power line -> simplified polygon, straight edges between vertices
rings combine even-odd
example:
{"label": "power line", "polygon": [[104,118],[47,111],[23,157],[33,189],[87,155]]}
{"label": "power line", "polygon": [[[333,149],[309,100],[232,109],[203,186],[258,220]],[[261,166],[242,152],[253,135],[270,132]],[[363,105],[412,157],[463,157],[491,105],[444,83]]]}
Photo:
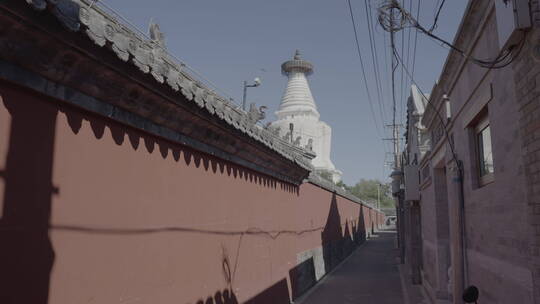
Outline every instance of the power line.
{"label": "power line", "polygon": [[[408,30],[408,34],[407,51],[407,58],[406,64],[410,69],[410,65],[411,47],[411,34],[412,30],[410,27]],[[409,10],[412,11],[413,0],[409,0]],[[410,87],[410,83],[408,83],[406,88],[406,92],[405,93],[407,93],[408,88]],[[407,98],[407,94],[406,94],[406,98]]]}
{"label": "power line", "polygon": [[[416,59],[417,45],[418,31],[415,31],[415,38],[413,55],[412,74],[414,77]],[[416,20],[419,20],[420,12],[420,0],[418,0],[417,5],[417,13]],[[412,84],[412,79],[411,82]]]}
{"label": "power line", "polygon": [[435,16],[434,21],[432,25],[429,30],[429,32],[432,32],[437,26],[437,22],[442,9],[445,3],[445,0],[442,0],[442,1]]}
{"label": "power line", "polygon": [[[389,56],[392,56],[391,52],[387,52],[387,50],[385,47],[384,52],[384,56],[386,71],[388,72],[385,73],[386,79],[386,83],[389,84],[390,84],[389,72],[391,69],[390,65],[389,64]],[[388,32],[384,31],[384,46],[390,46],[389,41],[387,45],[387,38],[389,39],[386,34],[388,33],[388,37],[390,35]],[[391,98],[391,94],[388,92],[392,91],[390,90],[391,89],[387,90],[387,95],[389,101]]]}
{"label": "power line", "polygon": [[379,113],[381,116],[381,122],[384,123],[384,119],[383,112],[381,104],[382,100],[381,101],[382,87],[379,75],[378,62],[375,57],[376,53],[374,50],[374,39],[372,31],[371,20],[369,16],[369,11],[367,3],[367,0],[365,0],[364,3],[366,19],[367,24],[368,28],[368,32],[370,43],[370,47],[372,63],[373,68],[374,72],[377,91],[378,102],[379,108]]}
{"label": "power line", "polygon": [[361,54],[358,37],[356,26],[356,25],[350,0],[347,0],[352,23],[358,56],[360,61],[363,78],[370,107],[375,126],[379,136],[381,137],[381,133],[378,126],[374,112],[373,108],[373,104],[370,93],[369,92],[369,88],[366,77],[364,65]]}
{"label": "power line", "polygon": [[[403,123],[404,115],[407,109],[407,102],[409,94],[408,93],[410,87],[410,83],[405,79],[405,85],[403,89],[402,109],[400,113],[400,123]],[[406,61],[406,65],[410,70],[410,65],[411,43],[411,34],[412,28],[408,28],[407,49]],[[413,0],[409,0],[409,10],[412,11],[412,6]]]}
{"label": "power line", "polygon": [[379,75],[379,71],[377,61],[375,61],[375,52],[373,48],[373,36],[371,30],[371,24],[368,11],[369,11],[367,5],[367,0],[364,1],[364,6],[366,15],[366,19],[368,30],[369,39],[369,43],[371,54],[371,61],[373,68],[373,72],[375,75],[375,85],[377,89],[377,96],[378,100],[377,101],[379,105],[379,113],[381,116],[381,121],[384,125],[384,119],[382,110],[381,105],[381,85]]}
{"label": "power line", "polygon": [[[416,19],[395,0],[389,0],[379,8],[379,22],[382,28],[387,31],[396,31],[404,29],[408,25],[414,27],[421,32],[431,38],[434,39],[447,46],[461,55],[468,60],[484,68],[493,69],[503,68],[509,64],[509,62],[505,62],[517,45],[513,45],[503,51],[495,58],[486,60],[473,57],[451,43],[433,34],[422,26],[419,23]],[[388,17],[394,15],[396,10],[398,17],[398,26],[395,28],[395,22],[394,17]],[[389,25],[392,21],[393,25]]]}

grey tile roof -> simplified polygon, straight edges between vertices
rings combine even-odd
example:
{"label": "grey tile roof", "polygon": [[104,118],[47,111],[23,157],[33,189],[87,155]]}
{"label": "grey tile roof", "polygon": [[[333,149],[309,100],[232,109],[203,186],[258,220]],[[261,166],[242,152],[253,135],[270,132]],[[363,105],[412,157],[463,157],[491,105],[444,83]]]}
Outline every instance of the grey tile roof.
{"label": "grey tile roof", "polygon": [[55,15],[69,31],[85,33],[97,46],[103,47],[108,45],[121,60],[127,63],[135,65],[141,72],[151,74],[157,82],[167,85],[184,96],[189,101],[218,117],[225,123],[233,127],[258,142],[278,153],[283,157],[310,171],[313,169],[310,160],[304,156],[307,151],[284,140],[272,132],[253,122],[248,113],[240,109],[197,79],[187,71],[184,64],[180,63],[158,42],[147,38],[135,29],[105,11],[92,1],[84,0],[25,0],[35,9],[41,11],[48,11]]}

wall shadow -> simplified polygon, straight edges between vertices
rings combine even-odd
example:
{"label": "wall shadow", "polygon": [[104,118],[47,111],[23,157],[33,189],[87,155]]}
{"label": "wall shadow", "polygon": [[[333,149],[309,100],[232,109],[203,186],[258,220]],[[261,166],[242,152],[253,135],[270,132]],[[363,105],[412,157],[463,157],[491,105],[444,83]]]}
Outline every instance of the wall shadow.
{"label": "wall shadow", "polygon": [[[106,136],[110,136],[116,145],[128,145],[134,150],[144,149],[148,154],[159,153],[162,158],[166,159],[170,157],[177,162],[184,162],[186,166],[193,166],[197,168],[217,174],[225,175],[231,178],[244,180],[246,182],[299,195],[299,186],[281,181],[275,178],[224,160],[212,155],[192,149],[184,145],[167,140],[145,132],[119,123],[111,119],[106,118],[64,105],[59,105],[59,110],[66,115],[69,126],[74,134],[78,134],[82,128],[88,127],[88,124],[83,124],[84,121],[88,121],[93,134],[96,139],[102,139]],[[218,134],[213,134],[213,136],[219,138]]]}
{"label": "wall shadow", "polygon": [[353,241],[353,237],[349,228],[349,223],[350,222],[346,221],[344,233],[342,243],[343,248],[342,251],[343,256],[345,257],[350,255],[356,247],[354,242]]}
{"label": "wall shadow", "polygon": [[341,218],[337,204],[336,194],[334,192],[331,199],[329,212],[325,226],[325,227],[321,234],[325,272],[327,273],[333,269],[343,259],[342,244],[343,233],[341,223]]}
{"label": "wall shadow", "polygon": [[290,304],[290,298],[289,291],[286,278],[284,278],[250,299],[244,302],[244,304]]}
{"label": "wall shadow", "polygon": [[0,303],[5,304],[31,303],[36,304],[48,304],[50,275],[54,262],[55,254],[51,244],[48,231],[51,215],[51,196],[59,191],[52,184],[52,174],[57,110],[37,100],[37,96],[28,94],[22,95],[16,93],[17,88],[0,85],[0,98],[11,116],[11,122],[5,170],[2,175],[5,184],[2,215],[0,222]]}
{"label": "wall shadow", "polygon": [[196,304],[237,304],[239,303],[233,291],[229,289],[225,289],[221,291],[217,291],[213,296],[209,296],[205,299],[201,299],[196,302]]}
{"label": "wall shadow", "polygon": [[[305,233],[321,232],[325,268],[327,273],[343,260],[354,248],[360,227],[364,227],[362,208],[358,224],[347,222],[343,231],[335,193],[332,197],[328,216],[325,226],[302,230],[280,230],[266,231],[255,227],[240,231],[206,230],[187,227],[127,228],[87,227],[75,225],[50,224],[52,195],[60,195],[58,188],[52,185],[52,179],[57,118],[59,114],[66,115],[69,127],[74,134],[79,134],[83,128],[89,128],[97,140],[110,135],[115,145],[129,145],[130,149],[150,154],[157,153],[164,159],[172,159],[203,170],[267,187],[299,195],[299,187],[250,170],[218,158],[122,125],[110,120],[63,105],[40,95],[30,94],[25,90],[0,83],[1,104],[9,111],[11,118],[8,150],[5,168],[0,172],[5,184],[2,215],[0,221],[0,304],[27,303],[48,304],[50,277],[56,255],[49,236],[50,229],[95,234],[144,234],[178,232],[224,235],[247,235],[275,239],[283,235],[301,235]],[[296,298],[315,283],[315,271],[313,257],[290,270],[292,298]],[[282,279],[245,303],[289,303],[291,297],[286,280]],[[230,286],[200,300],[196,303],[222,303],[233,304],[239,302]]]}
{"label": "wall shadow", "polygon": [[366,227],[364,215],[364,207],[361,206],[358,218],[358,221],[356,225],[356,230],[354,234],[354,239],[356,244],[359,245],[366,241]]}
{"label": "wall shadow", "polygon": [[[238,304],[239,302],[233,288],[234,282],[234,277],[236,270],[236,265],[231,268],[231,263],[225,247],[223,247],[222,257],[221,261],[224,279],[227,285],[227,289],[219,290],[212,295],[200,299],[196,301],[196,304]],[[270,304],[274,303],[281,304],[289,304],[290,300],[289,291],[286,279],[282,279],[243,303],[256,304]]]}
{"label": "wall shadow", "polygon": [[313,257],[311,257],[294,267],[289,271],[289,276],[291,284],[292,295],[292,299],[295,300],[314,285],[316,284],[315,266]]}
{"label": "wall shadow", "polygon": [[[245,304],[290,304],[290,297],[286,279],[282,279],[255,296],[242,303]],[[216,292],[215,294],[200,299],[195,302],[197,304],[240,304],[235,293],[230,287]]]}
{"label": "wall shadow", "polygon": [[329,214],[324,229],[321,234],[325,273],[328,273],[343,261],[347,257],[354,252],[358,245],[362,244],[366,239],[366,229],[364,207],[360,206],[358,218],[355,220],[346,220],[342,226],[341,218],[338,207],[336,195],[333,194],[330,204]]}
{"label": "wall shadow", "polygon": [[[4,183],[0,224],[0,304],[25,303],[47,304],[49,300],[50,277],[55,258],[55,253],[49,236],[50,230],[67,230],[87,233],[108,234],[140,234],[170,232],[187,232],[226,235],[251,235],[275,239],[284,234],[299,235],[317,230],[312,228],[304,231],[287,230],[265,231],[255,227],[242,231],[225,231],[199,230],[186,227],[166,227],[143,229],[110,229],[98,227],[90,227],[54,225],[50,224],[52,195],[59,195],[59,190],[52,183],[55,141],[59,114],[65,116],[70,130],[75,134],[80,134],[84,128],[90,128],[91,133],[98,141],[109,135],[116,146],[129,145],[130,149],[150,154],[157,153],[164,159],[170,158],[196,168],[261,186],[299,195],[299,187],[221,159],[154,136],[91,113],[85,112],[45,96],[5,82],[0,82],[0,106],[6,107],[11,119],[5,167],[0,169],[0,177]],[[213,296],[215,303],[235,303],[235,297],[231,290],[226,289]]]}

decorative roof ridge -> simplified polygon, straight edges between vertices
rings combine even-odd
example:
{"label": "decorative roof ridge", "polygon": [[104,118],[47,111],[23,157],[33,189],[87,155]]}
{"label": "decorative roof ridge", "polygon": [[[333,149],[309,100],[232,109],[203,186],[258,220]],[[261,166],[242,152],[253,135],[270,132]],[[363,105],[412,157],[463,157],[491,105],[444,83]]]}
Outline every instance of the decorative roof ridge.
{"label": "decorative roof ridge", "polygon": [[173,56],[155,41],[147,39],[138,33],[128,25],[122,23],[89,0],[25,0],[36,10],[41,11],[48,10],[69,30],[75,32],[84,32],[94,44],[102,47],[108,44],[120,60],[134,64],[141,72],[152,75],[157,82],[168,85],[175,91],[180,92],[187,100],[195,103],[198,107],[206,109],[210,114],[215,115],[220,119],[241,132],[303,168],[312,171],[313,167],[309,159],[304,156],[310,152],[286,141],[277,135],[255,123],[251,114],[234,106],[224,98],[195,78],[186,71],[185,64],[176,62]]}
{"label": "decorative roof ridge", "polygon": [[364,201],[350,192],[338,186],[334,183],[321,177],[316,171],[311,171],[307,179],[311,183],[320,187],[326,190],[337,194],[345,198],[362,205],[375,210],[376,208],[372,205]]}

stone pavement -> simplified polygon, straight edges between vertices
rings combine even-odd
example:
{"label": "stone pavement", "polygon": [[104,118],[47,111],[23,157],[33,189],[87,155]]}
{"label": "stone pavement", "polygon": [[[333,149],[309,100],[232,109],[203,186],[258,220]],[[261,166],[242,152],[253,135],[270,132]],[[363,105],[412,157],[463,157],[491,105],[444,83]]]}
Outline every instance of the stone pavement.
{"label": "stone pavement", "polygon": [[398,268],[397,251],[395,244],[396,236],[395,231],[386,230],[378,232],[369,240],[361,246],[347,259],[332,272],[324,278],[305,295],[294,303],[299,304],[325,304],[329,303],[342,304],[354,303],[365,304],[396,304],[400,303],[409,304],[421,303],[421,300],[414,303],[405,298]]}

